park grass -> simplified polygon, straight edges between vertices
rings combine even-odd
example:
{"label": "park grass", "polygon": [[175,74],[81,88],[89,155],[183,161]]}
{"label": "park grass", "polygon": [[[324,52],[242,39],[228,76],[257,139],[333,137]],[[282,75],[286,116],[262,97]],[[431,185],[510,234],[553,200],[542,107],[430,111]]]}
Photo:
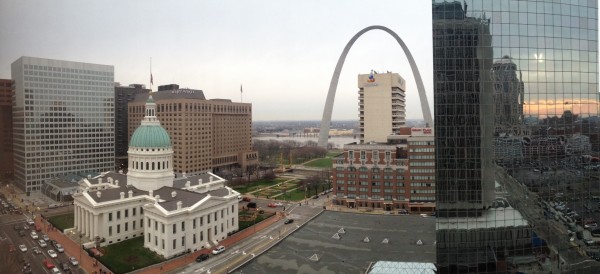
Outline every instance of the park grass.
{"label": "park grass", "polygon": [[338,156],[344,152],[341,150],[331,150],[327,152],[326,157],[328,158],[332,158]]}
{"label": "park grass", "polygon": [[309,162],[303,165],[310,167],[323,168],[331,168],[332,166],[332,159],[330,158],[321,158]]}
{"label": "park grass", "polygon": [[104,255],[97,258],[100,261],[115,273],[126,273],[138,269],[162,262],[164,259],[157,254],[144,247],[144,236],[127,240],[104,247],[103,250]]}
{"label": "park grass", "polygon": [[52,216],[47,218],[50,223],[56,228],[57,228],[61,231],[64,232],[65,229],[72,228],[74,227],[74,213],[67,213],[67,214]]}
{"label": "park grass", "polygon": [[280,200],[295,201],[300,201],[304,199],[305,199],[305,194],[304,189],[303,187],[299,187],[291,191],[287,191],[286,194],[275,197]]}
{"label": "park grass", "polygon": [[[242,231],[242,230],[252,226],[252,225],[257,224],[266,219],[267,219],[275,214],[270,212],[266,212],[262,214],[257,214],[256,219],[257,220],[252,220],[242,221],[240,218],[238,231]],[[239,217],[243,216],[252,215],[256,212],[252,210],[250,211],[239,211]]]}
{"label": "park grass", "polygon": [[238,186],[235,186],[233,189],[243,194],[245,194],[259,189],[262,188],[274,185],[286,180],[282,178],[277,178],[273,180],[261,180]]}

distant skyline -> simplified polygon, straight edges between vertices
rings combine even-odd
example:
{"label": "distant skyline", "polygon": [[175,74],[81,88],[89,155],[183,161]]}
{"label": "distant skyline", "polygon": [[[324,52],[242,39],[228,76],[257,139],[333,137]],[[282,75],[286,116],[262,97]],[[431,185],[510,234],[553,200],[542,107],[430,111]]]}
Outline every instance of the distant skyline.
{"label": "distant skyline", "polygon": [[[430,1],[378,1],[374,2],[354,1],[220,1],[36,1],[6,0],[0,2],[0,34],[2,38],[0,56],[0,78],[11,78],[9,65],[21,56],[27,56],[111,65],[115,65],[115,81],[125,85],[136,83],[150,85],[150,58],[152,58],[153,90],[159,85],[175,83],[181,86],[203,90],[207,98],[224,98],[240,102],[240,86],[243,85],[243,101],[253,103],[253,120],[320,120],[334,67],[345,45],[356,32],[370,25],[384,25],[400,35],[412,52],[424,79],[430,105],[432,104],[431,5]],[[422,118],[415,84],[405,57],[393,38],[381,31],[373,31],[360,38],[350,52],[341,75],[333,115],[334,120],[358,119],[357,75],[371,70],[399,72],[407,81],[407,118]]]}

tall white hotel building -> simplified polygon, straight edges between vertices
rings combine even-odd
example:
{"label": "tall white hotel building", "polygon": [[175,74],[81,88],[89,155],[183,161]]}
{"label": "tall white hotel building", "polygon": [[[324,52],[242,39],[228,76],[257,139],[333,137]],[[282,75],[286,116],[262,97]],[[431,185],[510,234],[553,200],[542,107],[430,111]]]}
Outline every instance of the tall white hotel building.
{"label": "tall white hotel building", "polygon": [[82,175],[89,172],[102,172],[112,170],[114,166],[114,66],[27,57],[22,57],[11,64],[11,72],[15,87],[13,102],[13,116],[15,179],[16,185],[26,191],[39,191],[43,183],[50,178],[72,173]]}

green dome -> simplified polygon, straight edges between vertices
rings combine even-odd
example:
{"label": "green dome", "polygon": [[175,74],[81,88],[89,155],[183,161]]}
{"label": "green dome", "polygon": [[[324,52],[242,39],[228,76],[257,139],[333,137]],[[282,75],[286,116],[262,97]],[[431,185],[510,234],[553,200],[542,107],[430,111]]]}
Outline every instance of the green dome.
{"label": "green dome", "polygon": [[137,128],[133,134],[129,145],[130,147],[147,148],[162,148],[171,147],[171,141],[169,135],[166,130],[159,125],[142,125]]}

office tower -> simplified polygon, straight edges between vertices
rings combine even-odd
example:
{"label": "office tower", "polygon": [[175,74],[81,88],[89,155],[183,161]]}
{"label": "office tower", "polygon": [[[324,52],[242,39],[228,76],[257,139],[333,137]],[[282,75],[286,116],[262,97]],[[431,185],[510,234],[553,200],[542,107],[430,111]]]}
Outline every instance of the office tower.
{"label": "office tower", "polygon": [[0,178],[5,176],[9,177],[13,175],[14,166],[13,162],[12,117],[12,80],[8,79],[0,79],[0,159],[2,159],[0,166]]}
{"label": "office tower", "polygon": [[[255,166],[258,160],[257,152],[252,150],[252,106],[248,103],[236,103],[226,99],[206,99],[202,90],[182,88],[174,84],[159,87],[157,92],[152,94],[157,106],[157,116],[173,140],[174,161],[173,170],[178,173],[198,174],[210,171],[217,172],[224,169],[239,168],[245,171]],[[137,95],[135,100],[129,104],[129,132],[130,136],[140,123],[144,113],[144,105],[148,94]]]}
{"label": "office tower", "polygon": [[344,145],[343,154],[334,160],[332,172],[334,203],[348,207],[368,210],[401,211],[417,213],[426,212],[433,212],[435,208],[435,188],[434,175],[435,171],[433,130],[429,128],[400,128],[397,134],[388,136],[387,143],[351,144]]}
{"label": "office tower", "polygon": [[360,136],[361,143],[376,142],[387,142],[387,136],[399,130],[399,128],[405,126],[405,92],[406,88],[404,79],[399,74],[390,72],[378,74],[372,71],[371,74],[362,74],[358,76],[359,98]]}
{"label": "office tower", "polygon": [[[495,0],[451,2],[435,0],[432,5],[434,54],[434,95],[436,146],[436,194],[438,210],[437,229],[437,264],[439,273],[504,273],[519,270],[538,269],[537,260],[542,263],[543,272],[559,273],[566,268],[572,271],[598,268],[588,259],[584,241],[594,231],[583,232],[586,220],[599,219],[591,203],[594,193],[598,192],[598,171],[593,169],[599,152],[597,133],[600,128],[598,122],[598,1],[531,1]],[[571,242],[562,227],[582,232]],[[572,243],[581,246],[574,250]]]}
{"label": "office tower", "polygon": [[22,57],[12,63],[11,70],[15,88],[13,107],[13,122],[15,174],[15,181],[18,186],[27,192],[40,190],[43,183],[51,178],[72,173],[77,174],[88,172],[104,172],[114,168],[114,66],[29,57]]}
{"label": "office tower", "polygon": [[116,85],[114,88],[115,116],[115,165],[119,168],[125,167],[127,164],[127,154],[129,137],[128,130],[128,103],[134,100],[136,95],[144,93],[146,94],[150,92],[150,90],[145,88],[144,85],[136,84],[132,84],[128,86],[124,86]]}

